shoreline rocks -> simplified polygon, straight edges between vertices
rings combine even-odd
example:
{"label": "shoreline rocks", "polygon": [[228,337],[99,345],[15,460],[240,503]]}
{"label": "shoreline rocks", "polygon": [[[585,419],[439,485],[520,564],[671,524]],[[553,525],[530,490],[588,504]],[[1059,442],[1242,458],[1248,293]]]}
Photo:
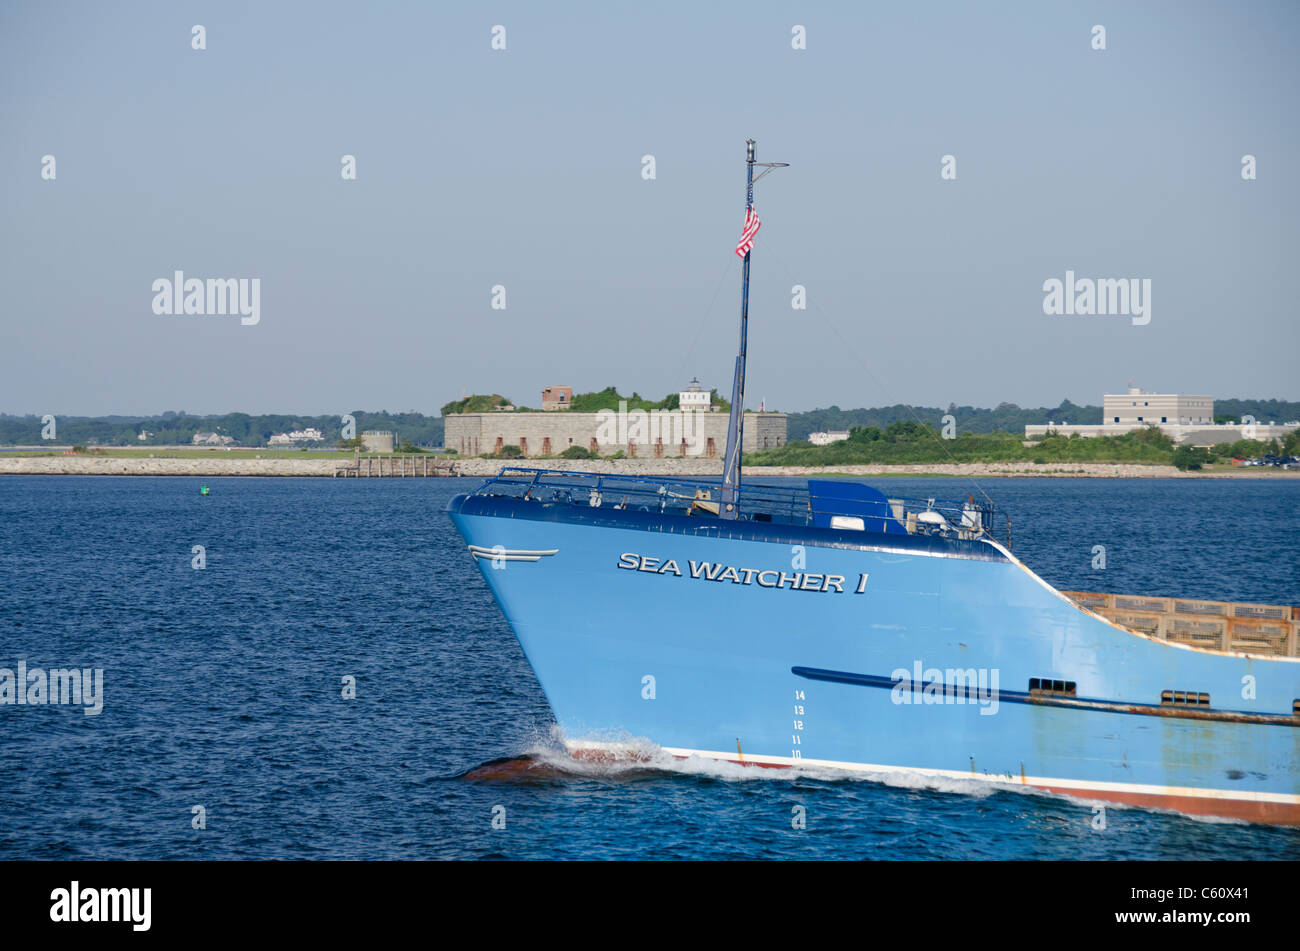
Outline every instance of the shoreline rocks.
{"label": "shoreline rocks", "polygon": [[[1300,478],[1300,471],[1256,468],[1215,472],[1182,472],[1171,466],[1118,463],[1035,463],[1024,462],[884,465],[745,467],[749,478],[841,475],[852,476],[942,476],[976,478],[1023,477],[1087,478]],[[346,459],[151,458],[80,455],[76,456],[0,456],[0,475],[60,475],[334,477],[336,471],[349,465]],[[438,456],[440,462],[454,461],[463,477],[488,477],[508,466],[642,476],[717,477],[721,471],[721,459],[517,460],[489,460]],[[382,478],[403,478],[385,474]]]}

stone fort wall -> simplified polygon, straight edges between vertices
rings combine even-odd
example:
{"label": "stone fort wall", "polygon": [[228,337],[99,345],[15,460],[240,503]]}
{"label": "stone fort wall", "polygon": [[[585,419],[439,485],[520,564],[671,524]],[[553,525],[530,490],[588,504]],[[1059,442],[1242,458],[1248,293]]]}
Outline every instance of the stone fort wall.
{"label": "stone fort wall", "polygon": [[[728,420],[728,413],[683,414],[675,411],[659,414],[630,412],[615,425],[611,414],[566,412],[455,414],[445,417],[444,446],[468,457],[493,453],[508,445],[519,446],[526,457],[557,456],[574,444],[607,457],[621,450],[629,458],[720,458],[725,450]],[[742,448],[745,453],[786,444],[787,416],[780,413],[746,413]]]}

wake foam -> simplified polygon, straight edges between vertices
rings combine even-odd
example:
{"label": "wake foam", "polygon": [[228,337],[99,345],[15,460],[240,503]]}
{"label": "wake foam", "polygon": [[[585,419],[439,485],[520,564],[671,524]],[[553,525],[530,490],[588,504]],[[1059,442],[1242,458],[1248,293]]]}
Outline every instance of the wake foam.
{"label": "wake foam", "polygon": [[674,775],[726,782],[775,782],[789,784],[806,780],[835,785],[866,783],[893,788],[964,796],[979,800],[1001,793],[1022,795],[1086,809],[1102,804],[1109,811],[1158,814],[1211,824],[1252,825],[1244,819],[1189,814],[1158,807],[1089,798],[1078,794],[1061,793],[991,779],[932,776],[907,770],[857,771],[810,764],[776,768],[693,755],[683,758],[669,752],[646,738],[622,734],[587,737],[572,750],[558,727],[552,727],[549,734],[538,734],[522,744],[518,753],[486,762],[455,777],[473,781],[559,784],[574,781],[634,782]]}
{"label": "wake foam", "polygon": [[628,781],[668,775],[678,775],[729,782],[778,782],[787,784],[804,780],[833,784],[868,782],[895,788],[933,791],[984,798],[1000,791],[1021,791],[979,780],[928,776],[904,770],[861,772],[809,764],[777,768],[694,755],[683,758],[671,753],[646,738],[627,735],[588,737],[575,749],[570,748],[558,728],[553,728],[550,735],[526,744],[518,753],[481,764],[461,774],[459,778],[480,781],[563,781],[567,779],[596,779],[610,781]]}

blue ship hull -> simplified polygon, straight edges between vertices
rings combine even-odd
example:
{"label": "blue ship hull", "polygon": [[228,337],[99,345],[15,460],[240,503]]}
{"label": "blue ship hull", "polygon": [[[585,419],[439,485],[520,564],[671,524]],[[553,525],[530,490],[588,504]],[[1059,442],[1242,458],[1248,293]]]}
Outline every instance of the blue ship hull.
{"label": "blue ship hull", "polygon": [[523,647],[572,751],[623,749],[643,738],[670,752],[776,767],[812,765],[873,773],[913,772],[931,778],[975,779],[1117,802],[1268,822],[1300,824],[1300,659],[1232,654],[1184,646],[1132,632],[1080,607],[1053,589],[986,533],[916,534],[885,518],[880,530],[831,528],[824,517],[793,525],[759,517],[729,521],[644,507],[622,507],[488,493],[456,496],[447,509]]}

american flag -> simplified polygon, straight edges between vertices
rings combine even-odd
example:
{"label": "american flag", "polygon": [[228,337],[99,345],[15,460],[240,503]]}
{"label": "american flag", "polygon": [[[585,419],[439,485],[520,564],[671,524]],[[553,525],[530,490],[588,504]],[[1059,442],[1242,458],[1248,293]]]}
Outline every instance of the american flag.
{"label": "american flag", "polygon": [[736,248],[736,254],[743,258],[749,253],[753,246],[755,237],[762,223],[753,208],[748,208],[746,215],[745,222],[741,238]]}

